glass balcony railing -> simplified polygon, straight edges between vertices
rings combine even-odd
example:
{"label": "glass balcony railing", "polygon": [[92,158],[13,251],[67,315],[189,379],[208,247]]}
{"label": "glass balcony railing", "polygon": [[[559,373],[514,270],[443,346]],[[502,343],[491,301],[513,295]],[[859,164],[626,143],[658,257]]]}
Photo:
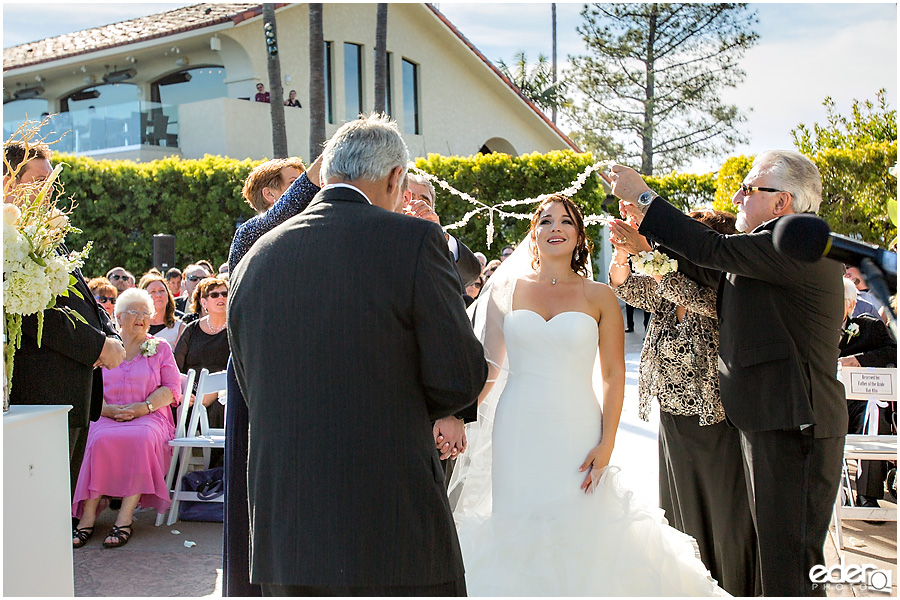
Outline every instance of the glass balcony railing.
{"label": "glass balcony railing", "polygon": [[[144,145],[177,148],[179,144],[178,106],[147,102],[132,102],[123,104],[93,107],[54,114],[40,132],[47,142],[56,142],[51,147],[55,152],[76,153],[98,153]],[[21,118],[2,122],[4,139],[8,139],[25,120]],[[30,120],[38,120],[39,116],[27,115]]]}

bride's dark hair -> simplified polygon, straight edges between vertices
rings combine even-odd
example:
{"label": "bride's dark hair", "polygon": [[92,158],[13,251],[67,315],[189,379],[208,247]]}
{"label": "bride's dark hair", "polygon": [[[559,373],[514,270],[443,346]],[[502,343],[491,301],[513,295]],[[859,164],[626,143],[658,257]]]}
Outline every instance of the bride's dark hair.
{"label": "bride's dark hair", "polygon": [[530,235],[531,241],[532,267],[536,270],[540,263],[535,232],[541,214],[549,204],[557,202],[562,204],[567,214],[574,220],[578,235],[570,264],[573,271],[588,278],[589,274],[587,266],[591,258],[591,245],[586,236],[583,217],[579,208],[566,196],[559,194],[553,194],[540,204],[531,219]]}

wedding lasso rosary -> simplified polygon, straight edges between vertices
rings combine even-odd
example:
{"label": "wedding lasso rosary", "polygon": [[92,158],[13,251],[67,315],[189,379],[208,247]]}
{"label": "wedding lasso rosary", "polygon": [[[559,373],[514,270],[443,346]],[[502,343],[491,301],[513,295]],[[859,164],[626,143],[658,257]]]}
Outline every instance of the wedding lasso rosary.
{"label": "wedding lasso rosary", "polygon": [[[488,215],[488,224],[486,230],[487,247],[490,248],[495,235],[494,222],[495,213],[499,218],[513,218],[521,220],[530,219],[531,214],[505,211],[504,208],[530,204],[540,203],[552,195],[559,194],[571,197],[581,189],[590,175],[613,165],[616,161],[609,160],[597,162],[585,168],[569,187],[558,192],[542,194],[534,198],[519,199],[509,200],[490,206],[465,193],[458,190],[445,181],[416,167],[410,162],[409,170],[428,179],[450,193],[464,200],[475,207],[464,215],[459,221],[442,227],[446,231],[461,228],[475,215],[487,211]],[[615,218],[608,214],[585,216],[584,221],[585,228],[589,225],[598,224],[606,225]]]}

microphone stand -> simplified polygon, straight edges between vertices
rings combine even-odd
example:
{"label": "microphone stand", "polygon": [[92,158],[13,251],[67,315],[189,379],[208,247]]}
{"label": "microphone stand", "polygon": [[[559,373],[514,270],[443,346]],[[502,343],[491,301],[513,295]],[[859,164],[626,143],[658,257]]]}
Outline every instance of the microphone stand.
{"label": "microphone stand", "polygon": [[859,269],[865,279],[870,291],[886,308],[889,321],[889,325],[896,339],[897,335],[897,326],[896,315],[890,301],[890,295],[886,281],[882,269],[869,258],[863,258],[859,264]]}

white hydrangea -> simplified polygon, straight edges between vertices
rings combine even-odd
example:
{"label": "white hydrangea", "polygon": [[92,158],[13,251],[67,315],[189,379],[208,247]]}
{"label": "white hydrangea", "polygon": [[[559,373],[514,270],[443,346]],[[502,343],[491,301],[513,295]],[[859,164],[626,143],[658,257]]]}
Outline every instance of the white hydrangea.
{"label": "white hydrangea", "polygon": [[69,284],[69,277],[70,263],[65,257],[59,256],[51,256],[46,259],[47,264],[46,273],[49,282],[51,294],[55,297],[65,292]]}
{"label": "white hydrangea", "polygon": [[4,273],[4,307],[7,312],[12,313],[26,315],[37,313],[45,309],[53,297],[50,290],[50,282],[43,268],[31,260],[25,260],[19,268],[9,273]]}
{"label": "white hydrangea", "polygon": [[14,226],[21,216],[21,211],[15,204],[3,203],[3,221],[5,225]]}
{"label": "white hydrangea", "polygon": [[4,222],[3,233],[3,268],[4,276],[19,268],[26,258],[30,249],[26,239],[19,233],[15,227],[11,226]]}

